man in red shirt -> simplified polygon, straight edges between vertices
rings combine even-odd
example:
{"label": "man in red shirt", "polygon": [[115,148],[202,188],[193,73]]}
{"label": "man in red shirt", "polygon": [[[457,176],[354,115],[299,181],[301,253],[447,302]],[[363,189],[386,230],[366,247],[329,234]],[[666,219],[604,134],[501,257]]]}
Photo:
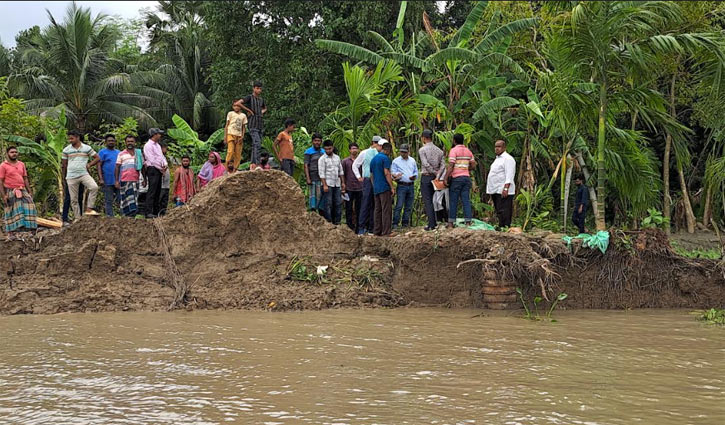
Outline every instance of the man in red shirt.
{"label": "man in red shirt", "polygon": [[7,150],[7,159],[0,166],[0,187],[2,187],[2,202],[5,209],[5,231],[8,235],[9,240],[14,239],[14,233],[22,229],[29,230],[34,232],[37,228],[37,215],[26,170],[24,163],[18,160],[18,151],[16,147],[9,147]]}

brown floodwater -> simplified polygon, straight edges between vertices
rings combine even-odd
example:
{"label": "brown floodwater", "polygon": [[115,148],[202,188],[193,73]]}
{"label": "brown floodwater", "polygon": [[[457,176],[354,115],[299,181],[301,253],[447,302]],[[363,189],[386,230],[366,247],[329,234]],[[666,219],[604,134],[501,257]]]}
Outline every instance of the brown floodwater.
{"label": "brown floodwater", "polygon": [[700,324],[686,311],[588,311],[558,312],[558,323],[536,323],[504,315],[471,318],[478,312],[457,310],[403,309],[395,310],[351,310],[295,313],[231,312],[78,314],[0,317],[0,424],[300,424],[674,424],[725,424],[725,329]]}

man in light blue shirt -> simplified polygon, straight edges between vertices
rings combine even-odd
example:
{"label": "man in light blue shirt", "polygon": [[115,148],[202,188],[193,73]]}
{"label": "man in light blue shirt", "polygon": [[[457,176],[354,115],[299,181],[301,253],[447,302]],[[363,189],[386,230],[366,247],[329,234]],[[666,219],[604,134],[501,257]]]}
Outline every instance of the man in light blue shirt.
{"label": "man in light blue shirt", "polygon": [[414,159],[409,156],[409,146],[406,144],[402,144],[399,149],[400,156],[394,159],[391,166],[391,173],[393,180],[397,182],[397,200],[393,217],[393,229],[397,229],[400,222],[400,216],[401,210],[403,210],[402,227],[409,227],[414,198],[414,182],[418,175],[418,168]]}
{"label": "man in light blue shirt", "polygon": [[353,173],[358,180],[363,183],[362,198],[359,217],[358,218],[358,234],[363,235],[374,229],[374,193],[372,184],[370,180],[370,162],[382,149],[378,142],[383,139],[379,136],[374,136],[370,147],[362,151],[358,156],[353,163]]}

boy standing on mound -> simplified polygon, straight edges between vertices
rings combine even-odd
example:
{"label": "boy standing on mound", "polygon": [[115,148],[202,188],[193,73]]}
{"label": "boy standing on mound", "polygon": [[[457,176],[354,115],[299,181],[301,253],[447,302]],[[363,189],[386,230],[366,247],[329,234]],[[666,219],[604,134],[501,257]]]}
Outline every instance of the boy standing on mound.
{"label": "boy standing on mound", "polygon": [[267,111],[266,103],[261,96],[262,90],[262,83],[256,80],[253,84],[253,93],[240,100],[241,108],[247,113],[248,119],[248,129],[252,142],[252,148],[250,169],[253,170],[260,164],[260,156],[263,134],[263,116]]}
{"label": "boy standing on mound", "polygon": [[233,102],[232,109],[234,110],[228,112],[225,127],[225,135],[224,139],[227,146],[226,164],[233,164],[234,169],[237,170],[241,162],[242,156],[243,141],[245,133],[245,128],[248,123],[248,118],[242,111],[242,104],[240,100]]}

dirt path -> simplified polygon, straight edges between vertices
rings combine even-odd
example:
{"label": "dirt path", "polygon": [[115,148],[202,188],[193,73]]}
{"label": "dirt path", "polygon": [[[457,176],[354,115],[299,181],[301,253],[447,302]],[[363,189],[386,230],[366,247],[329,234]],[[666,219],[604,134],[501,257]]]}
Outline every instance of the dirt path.
{"label": "dirt path", "polygon": [[[634,233],[621,243],[615,239],[606,255],[583,248],[573,253],[558,239],[458,229],[431,233],[417,231],[391,238],[357,237],[344,226],[334,227],[317,215],[305,212],[305,200],[297,184],[280,172],[242,172],[214,182],[187,206],[173,210],[167,217],[153,221],[96,217],[86,218],[57,234],[38,241],[0,242],[0,314],[100,311],[186,309],[317,309],[347,307],[395,307],[407,305],[443,305],[455,307],[482,307],[482,283],[490,274],[524,288],[527,298],[543,292],[550,296],[562,291],[569,293],[565,308],[704,307],[725,304],[725,280],[722,267],[713,261],[680,259],[669,248],[667,239],[657,232]],[[317,266],[327,267],[319,276]]]}

